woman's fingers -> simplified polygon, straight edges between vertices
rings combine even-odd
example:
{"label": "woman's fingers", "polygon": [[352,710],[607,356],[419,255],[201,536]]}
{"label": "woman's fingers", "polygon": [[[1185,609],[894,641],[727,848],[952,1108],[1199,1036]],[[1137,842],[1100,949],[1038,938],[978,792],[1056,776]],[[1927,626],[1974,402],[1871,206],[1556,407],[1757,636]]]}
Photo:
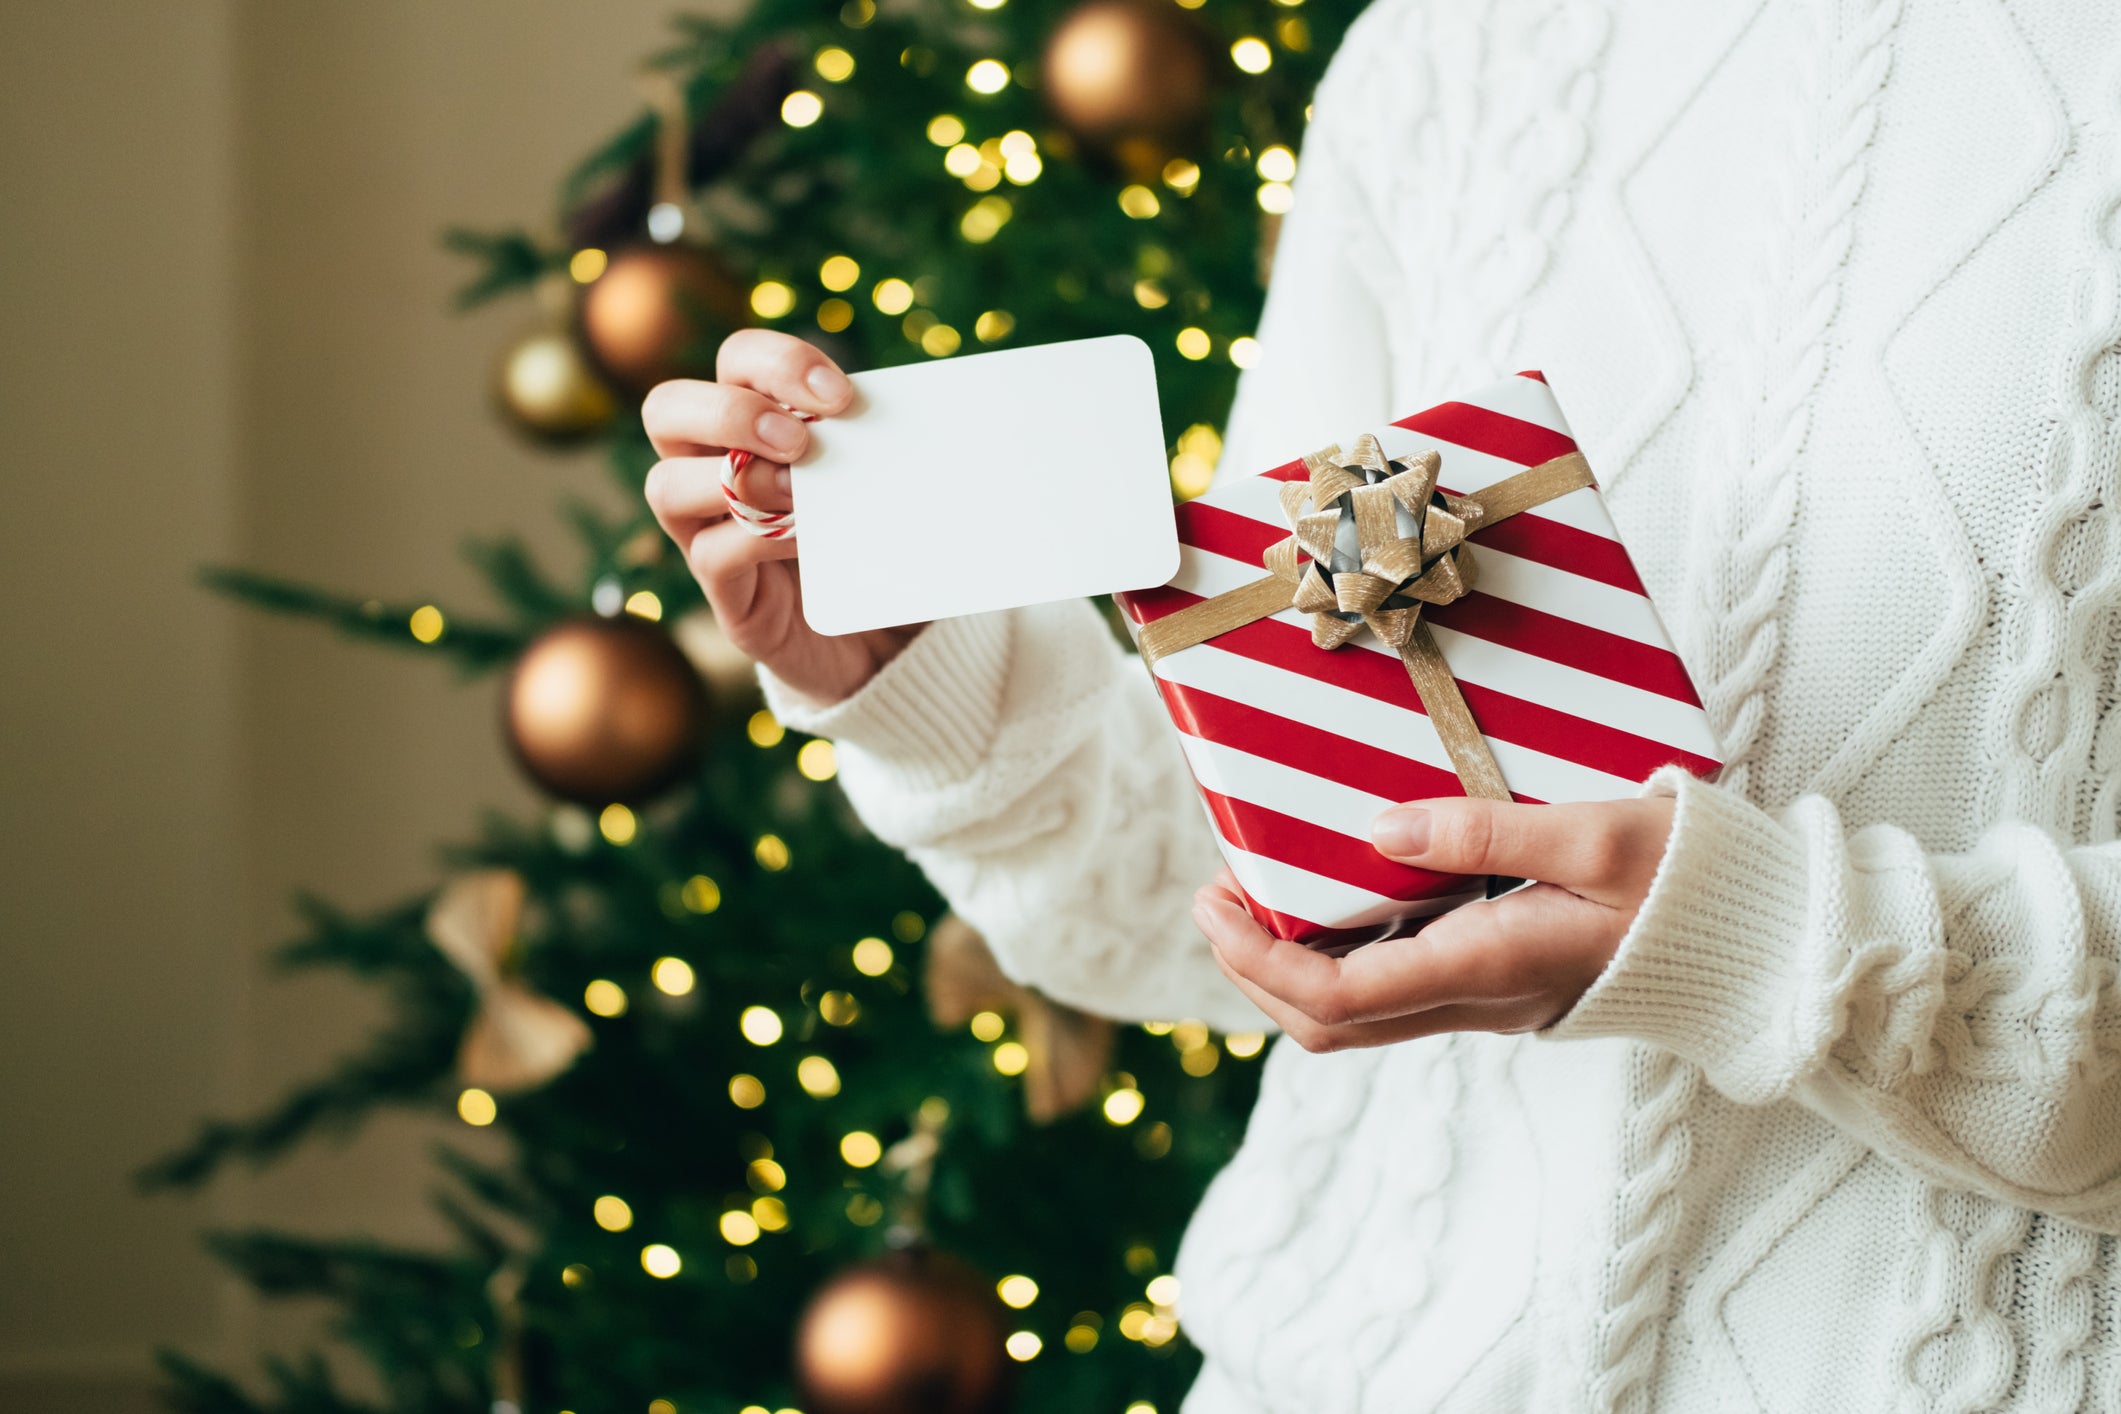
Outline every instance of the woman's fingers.
{"label": "woman's fingers", "polygon": [[643,405],[643,424],[658,454],[667,457],[688,457],[740,448],[783,465],[797,460],[809,446],[809,434],[804,424],[763,393],[744,386],[677,379],[652,388]]}
{"label": "woman's fingers", "polygon": [[789,335],[761,329],[746,329],[731,335],[720,347],[717,360],[717,380],[754,390],[786,408],[827,417],[846,409],[853,399],[853,387],[838,366],[816,347]]}
{"label": "woman's fingers", "polygon": [[[722,480],[727,462],[722,457],[676,457],[663,459],[650,469],[645,485],[644,497],[664,530],[683,545],[703,523],[730,514]],[[763,510],[783,511],[792,508],[787,466],[755,459],[734,477],[738,496],[746,505]]]}
{"label": "woman's fingers", "polygon": [[721,520],[704,528],[693,538],[687,554],[688,564],[738,648],[752,651],[739,637],[741,623],[750,613],[758,566],[772,561],[796,558],[798,547],[794,537],[767,538],[754,535],[733,520]]}

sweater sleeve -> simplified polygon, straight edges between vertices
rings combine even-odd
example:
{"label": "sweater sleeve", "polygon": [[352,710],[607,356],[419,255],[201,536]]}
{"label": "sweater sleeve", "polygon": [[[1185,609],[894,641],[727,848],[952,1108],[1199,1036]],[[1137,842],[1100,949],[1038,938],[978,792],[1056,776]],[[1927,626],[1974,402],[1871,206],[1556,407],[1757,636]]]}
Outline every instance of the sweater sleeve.
{"label": "sweater sleeve", "polygon": [[1881,824],[1847,833],[1829,801],[1807,795],[1774,817],[1730,793],[1667,767],[1644,790],[1676,797],[1675,825],[1648,897],[1604,974],[1547,1034],[1556,1038],[1628,1035],[1662,1045],[1699,1065],[1716,1088],[1742,1104],[1794,1097],[1862,1141],[1940,1184],[1972,1190],[2109,1233],[2121,1231],[2121,842],[2071,848],[2029,824],[1996,825],[1963,854],[1927,854],[1907,831]]}
{"label": "sweater sleeve", "polygon": [[[1196,1017],[1226,1030],[1266,1030],[1268,1020],[1222,976],[1190,916],[1193,893],[1221,863],[1178,742],[1149,675],[1087,602],[1073,602],[933,623],[859,693],[825,710],[807,707],[764,673],[769,705],[787,725],[836,740],[842,786],[870,829],[917,861],[958,914],[983,934],[1006,973],[1060,1001],[1124,1019]],[[1259,335],[1263,356],[1243,378],[1222,465],[1228,474],[1255,472],[1308,447],[1385,419],[1385,346],[1375,311],[1343,249],[1352,182],[1318,125],[1307,147]]]}

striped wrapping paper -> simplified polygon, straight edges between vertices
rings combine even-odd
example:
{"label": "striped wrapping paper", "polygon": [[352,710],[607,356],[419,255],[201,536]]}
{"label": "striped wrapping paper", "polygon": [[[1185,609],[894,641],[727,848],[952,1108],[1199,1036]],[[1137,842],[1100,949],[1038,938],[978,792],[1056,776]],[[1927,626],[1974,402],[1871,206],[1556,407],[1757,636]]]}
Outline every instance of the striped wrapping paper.
{"label": "striped wrapping paper", "polygon": [[[1366,630],[1335,651],[1312,646],[1308,616],[1292,609],[1163,658],[1153,670],[1227,860],[1257,920],[1276,936],[1335,951],[1415,930],[1428,918],[1487,895],[1490,881],[1406,867],[1380,857],[1369,842],[1373,817],[1396,801],[1464,793],[1397,654]],[[1711,777],[1721,761],[1700,701],[1595,488],[1580,489],[1470,535],[1478,587],[1459,601],[1423,613],[1516,800],[1526,803],[1627,798],[1650,772],[1670,762]],[[1439,488],[1463,496],[1577,447],[1544,376],[1533,371],[1396,422],[1376,433],[1387,458],[1439,451]],[[1168,586],[1116,596],[1131,628],[1260,578],[1265,550],[1290,533],[1278,500],[1278,483],[1307,478],[1300,458],[1260,475],[1229,479],[1177,510],[1183,564]]]}

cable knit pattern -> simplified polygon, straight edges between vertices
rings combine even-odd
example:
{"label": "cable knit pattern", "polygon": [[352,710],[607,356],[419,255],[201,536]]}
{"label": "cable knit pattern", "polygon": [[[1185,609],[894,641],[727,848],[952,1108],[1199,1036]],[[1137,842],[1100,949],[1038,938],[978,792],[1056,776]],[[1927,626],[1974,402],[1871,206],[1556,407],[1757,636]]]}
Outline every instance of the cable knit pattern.
{"label": "cable knit pattern", "polygon": [[[1542,1038],[1447,1038],[1320,1057],[1276,1043],[1243,1151],[1209,1191],[1180,1256],[1187,1330],[1208,1358],[1188,1414],[1344,1414],[1407,1410],[2121,1410],[2121,484],[2121,8],[2076,0],[1376,0],[1321,87],[1259,340],[1228,429],[1227,468],[1253,471],[1513,368],[1544,367],[1605,486],[1614,515],[1711,706],[1734,764],[1716,786],[1665,770],[1642,786],[1675,799],[1675,825],[1649,894],[1605,974]],[[1262,1024],[1217,971],[1186,915],[1192,889],[1216,869],[1212,841],[1150,681],[1085,605],[935,624],[855,698],[819,712],[767,685],[784,720],[839,740],[842,783],[873,829],[913,854],[1019,978],[1115,1016]]]}

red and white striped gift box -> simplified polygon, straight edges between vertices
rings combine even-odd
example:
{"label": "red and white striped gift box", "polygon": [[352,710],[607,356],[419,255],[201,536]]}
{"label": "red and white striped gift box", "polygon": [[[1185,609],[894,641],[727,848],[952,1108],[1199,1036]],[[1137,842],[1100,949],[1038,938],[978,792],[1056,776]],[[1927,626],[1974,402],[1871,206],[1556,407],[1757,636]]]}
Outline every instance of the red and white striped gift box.
{"label": "red and white striped gift box", "polygon": [[[1487,895],[1487,881],[1402,866],[1380,857],[1369,842],[1372,819],[1393,802],[1464,793],[1397,653],[1366,630],[1335,651],[1313,646],[1308,615],[1291,609],[1162,658],[1153,670],[1227,860],[1259,922],[1277,936],[1334,951],[1414,930],[1427,918]],[[1594,487],[1585,487],[1472,533],[1467,542],[1478,563],[1477,589],[1452,604],[1422,612],[1516,800],[1533,803],[1627,798],[1652,770],[1672,762],[1709,777],[1721,760],[1700,701]],[[1440,489],[1463,496],[1577,448],[1550,389],[1535,371],[1403,419],[1375,434],[1389,459],[1437,450]],[[1266,549],[1289,535],[1278,486],[1308,476],[1300,458],[1260,475],[1229,479],[1177,510],[1183,564],[1168,586],[1116,596],[1132,628],[1260,578]]]}

